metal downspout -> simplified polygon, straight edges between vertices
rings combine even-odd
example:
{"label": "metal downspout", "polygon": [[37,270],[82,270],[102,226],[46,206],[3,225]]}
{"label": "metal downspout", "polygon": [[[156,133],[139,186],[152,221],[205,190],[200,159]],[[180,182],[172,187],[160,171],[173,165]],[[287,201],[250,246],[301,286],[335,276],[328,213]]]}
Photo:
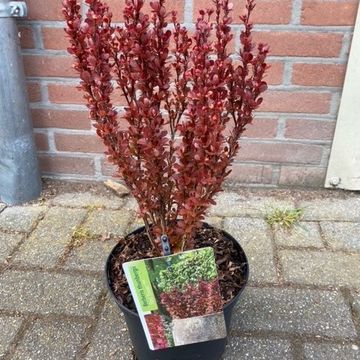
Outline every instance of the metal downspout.
{"label": "metal downspout", "polygon": [[11,205],[18,204],[29,201],[38,197],[41,191],[41,182],[37,156],[29,107],[18,32],[15,18],[26,16],[26,4],[22,1],[16,1],[0,0],[0,200]]}

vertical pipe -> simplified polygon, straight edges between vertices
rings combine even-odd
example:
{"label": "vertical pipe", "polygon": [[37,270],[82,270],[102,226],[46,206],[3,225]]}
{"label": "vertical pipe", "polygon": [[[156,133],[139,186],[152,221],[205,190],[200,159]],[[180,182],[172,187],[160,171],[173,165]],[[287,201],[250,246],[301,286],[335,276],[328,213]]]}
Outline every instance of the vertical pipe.
{"label": "vertical pipe", "polygon": [[[9,204],[19,204],[36,198],[40,195],[41,189],[41,181],[39,171],[36,149],[34,142],[32,125],[26,90],[26,86],[17,27],[15,19],[11,15],[8,17],[0,17],[0,200]],[[0,0],[0,9],[5,9],[8,2],[7,0]]]}

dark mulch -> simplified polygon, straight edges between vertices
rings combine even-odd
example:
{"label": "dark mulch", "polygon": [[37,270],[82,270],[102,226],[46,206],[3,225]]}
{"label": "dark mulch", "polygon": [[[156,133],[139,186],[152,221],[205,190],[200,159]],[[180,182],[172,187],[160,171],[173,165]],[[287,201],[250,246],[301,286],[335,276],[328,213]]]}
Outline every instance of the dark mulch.
{"label": "dark mulch", "polygon": [[[195,248],[212,247],[214,250],[219,276],[219,280],[222,298],[225,305],[237,295],[246,280],[245,277],[246,261],[243,255],[239,253],[233,242],[225,238],[222,232],[213,228],[202,227],[197,233],[195,237]],[[131,310],[136,311],[135,305],[125,276],[122,267],[123,262],[159,256],[152,250],[149,239],[145,232],[135,234],[131,234],[126,237],[119,240],[119,245],[115,252],[110,264],[110,285],[118,301]]]}

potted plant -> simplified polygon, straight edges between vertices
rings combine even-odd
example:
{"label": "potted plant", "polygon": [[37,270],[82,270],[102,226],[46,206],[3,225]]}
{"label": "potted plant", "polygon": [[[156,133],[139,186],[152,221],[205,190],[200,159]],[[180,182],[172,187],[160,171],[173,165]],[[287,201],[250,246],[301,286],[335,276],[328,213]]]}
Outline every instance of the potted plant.
{"label": "potted plant", "polygon": [[[106,267],[107,280],[111,291],[124,314],[138,359],[218,359],[224,350],[226,339],[153,351],[149,351],[122,268],[122,262],[162,255],[161,236],[167,235],[173,253],[211,245],[215,253],[227,327],[229,328],[232,309],[247,281],[248,266],[245,254],[238,243],[229,234],[203,223],[207,209],[215,203],[214,196],[220,192],[224,179],[231,173],[230,167],[239,149],[238,139],[253,119],[253,112],[262,102],[261,94],[268,88],[263,78],[267,68],[268,45],[256,44],[252,41],[250,16],[255,6],[255,0],[247,0],[245,13],[240,17],[245,27],[240,35],[241,51],[234,56],[227,51],[234,37],[231,27],[232,4],[227,0],[213,0],[213,9],[200,10],[193,35],[179,23],[175,12],[167,12],[164,0],[152,0],[148,13],[144,12],[144,0],[126,0],[123,12],[124,26],[112,25],[112,15],[107,5],[99,0],[85,0],[88,9],[84,17],[78,0],[63,0],[63,12],[67,25],[66,32],[70,42],[68,50],[75,58],[74,68],[79,72],[81,81],[79,88],[85,92],[84,96],[97,133],[105,143],[107,159],[118,168],[118,174],[137,201],[144,226],[123,238],[110,254]],[[125,109],[117,110],[110,99],[115,90],[115,83],[126,103]]]}

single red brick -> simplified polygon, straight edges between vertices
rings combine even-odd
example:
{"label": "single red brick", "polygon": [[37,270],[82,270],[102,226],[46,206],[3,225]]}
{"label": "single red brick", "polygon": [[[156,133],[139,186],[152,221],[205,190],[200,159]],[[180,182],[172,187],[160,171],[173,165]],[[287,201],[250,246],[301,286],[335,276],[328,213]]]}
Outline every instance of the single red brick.
{"label": "single red brick", "polygon": [[62,9],[62,4],[61,0],[47,0],[45,4],[43,0],[27,0],[28,14],[28,20],[63,20]]}
{"label": "single red brick", "polygon": [[48,138],[46,134],[42,133],[34,133],[34,137],[36,146],[38,150],[40,150],[44,151],[49,150]]}
{"label": "single red brick", "polygon": [[41,93],[40,84],[36,82],[27,82],[27,89],[28,97],[30,102],[37,102],[41,101]]}
{"label": "single red brick", "polygon": [[328,113],[330,109],[331,95],[330,93],[306,92],[282,91],[270,91],[264,94],[264,101],[259,108],[259,111],[272,112],[314,113]]}
{"label": "single red brick", "polygon": [[34,48],[35,46],[32,27],[28,26],[19,26],[18,28],[19,32],[18,35],[20,39],[20,43],[22,48],[27,49]]}
{"label": "single red brick", "polygon": [[[267,71],[265,75],[265,81],[270,85],[277,85],[282,84],[283,80],[284,66],[283,62],[277,61],[272,61],[274,62],[269,62],[270,67]],[[233,66],[236,67],[240,64],[240,60],[236,60],[233,62]]]}
{"label": "single red brick", "polygon": [[68,110],[44,109],[33,109],[31,110],[34,127],[39,128],[53,128],[76,129],[91,129],[91,124],[88,115],[88,111]]}
{"label": "single red brick", "polygon": [[284,65],[282,62],[269,62],[270,68],[267,72],[265,76],[265,81],[270,85],[277,85],[282,84],[283,81]]}
{"label": "single red brick", "polygon": [[244,137],[253,138],[273,138],[276,136],[278,120],[276,119],[259,119],[255,118],[252,124],[247,125],[246,131],[245,131],[243,135]]}
{"label": "single red brick", "polygon": [[326,168],[316,167],[303,167],[285,166],[281,167],[280,175],[279,184],[287,186],[300,186],[308,188],[309,187],[317,187],[315,188],[323,187],[325,182]]}
{"label": "single red brick", "polygon": [[270,54],[274,56],[297,56],[304,57],[308,56],[319,57],[335,57],[339,55],[341,50],[343,37],[343,34],[312,32],[296,32],[272,31],[270,32],[254,32],[254,40],[258,42],[264,42],[270,45]]}
{"label": "single red brick", "polygon": [[42,27],[42,35],[44,47],[45,49],[62,50],[66,50],[70,45],[69,41],[66,37],[66,35],[63,28],[47,27]]}
{"label": "single red brick", "polygon": [[264,162],[287,163],[317,164],[321,161],[323,149],[321,146],[315,145],[310,145],[287,143],[279,143],[243,142],[237,157],[241,161],[257,161]]}
{"label": "single red brick", "polygon": [[53,84],[48,84],[48,88],[49,100],[54,103],[73,104],[85,104],[85,101],[83,97],[84,93],[76,88],[75,84],[70,85],[66,84],[56,83],[51,83]]}
{"label": "single red brick", "polygon": [[80,152],[91,153],[104,153],[105,147],[98,136],[94,135],[73,134],[55,133],[55,141],[56,147],[58,151]]}
{"label": "single red brick", "polygon": [[344,0],[340,1],[328,0],[304,0],[303,3],[302,10],[301,23],[307,25],[353,25],[355,22],[358,4],[358,0]]}
{"label": "single red brick", "polygon": [[[85,101],[83,97],[84,93],[82,90],[78,90],[75,85],[71,85],[58,83],[48,84],[49,100],[54,103],[71,104],[85,104]],[[118,89],[115,89],[112,98],[114,106],[122,106],[126,105],[125,97],[123,97]]]}
{"label": "single red brick", "polygon": [[94,167],[94,161],[92,158],[76,157],[71,157],[56,155],[44,154],[40,154],[39,157],[40,167],[43,173],[48,174],[57,174],[80,175],[94,175],[95,172]]}
{"label": "single red brick", "polygon": [[[277,62],[269,62],[270,67],[266,72],[264,80],[270,85],[277,85],[282,84],[283,80],[284,66],[283,62]],[[237,67],[240,63],[237,59],[233,63],[233,67]]]}
{"label": "single red brick", "polygon": [[272,170],[271,166],[256,165],[244,164],[240,164],[234,163],[231,167],[232,171],[226,180],[226,182],[231,183],[236,183],[257,184],[270,184],[272,181]]}
{"label": "single red brick", "polygon": [[[288,24],[291,18],[292,6],[292,1],[288,0],[258,0],[257,5],[252,17],[253,22],[259,24]],[[245,9],[245,0],[237,0],[232,2],[234,5],[232,16],[234,23],[241,23],[239,16],[243,14]],[[199,14],[199,10],[213,7],[213,4],[208,0],[193,0],[194,5],[194,9],[193,18],[195,22]]]}
{"label": "single red brick", "polygon": [[346,70],[346,66],[343,64],[294,64],[293,66],[292,83],[297,85],[314,86],[326,86],[341,87],[343,84]]}
{"label": "single red brick", "polygon": [[27,55],[23,55],[24,64],[25,72],[27,76],[45,77],[75,77],[78,75],[72,67],[73,61],[70,56],[57,56]]}
{"label": "single red brick", "polygon": [[335,128],[335,122],[316,120],[290,119],[286,121],[285,137],[295,139],[323,140],[332,140]]}

